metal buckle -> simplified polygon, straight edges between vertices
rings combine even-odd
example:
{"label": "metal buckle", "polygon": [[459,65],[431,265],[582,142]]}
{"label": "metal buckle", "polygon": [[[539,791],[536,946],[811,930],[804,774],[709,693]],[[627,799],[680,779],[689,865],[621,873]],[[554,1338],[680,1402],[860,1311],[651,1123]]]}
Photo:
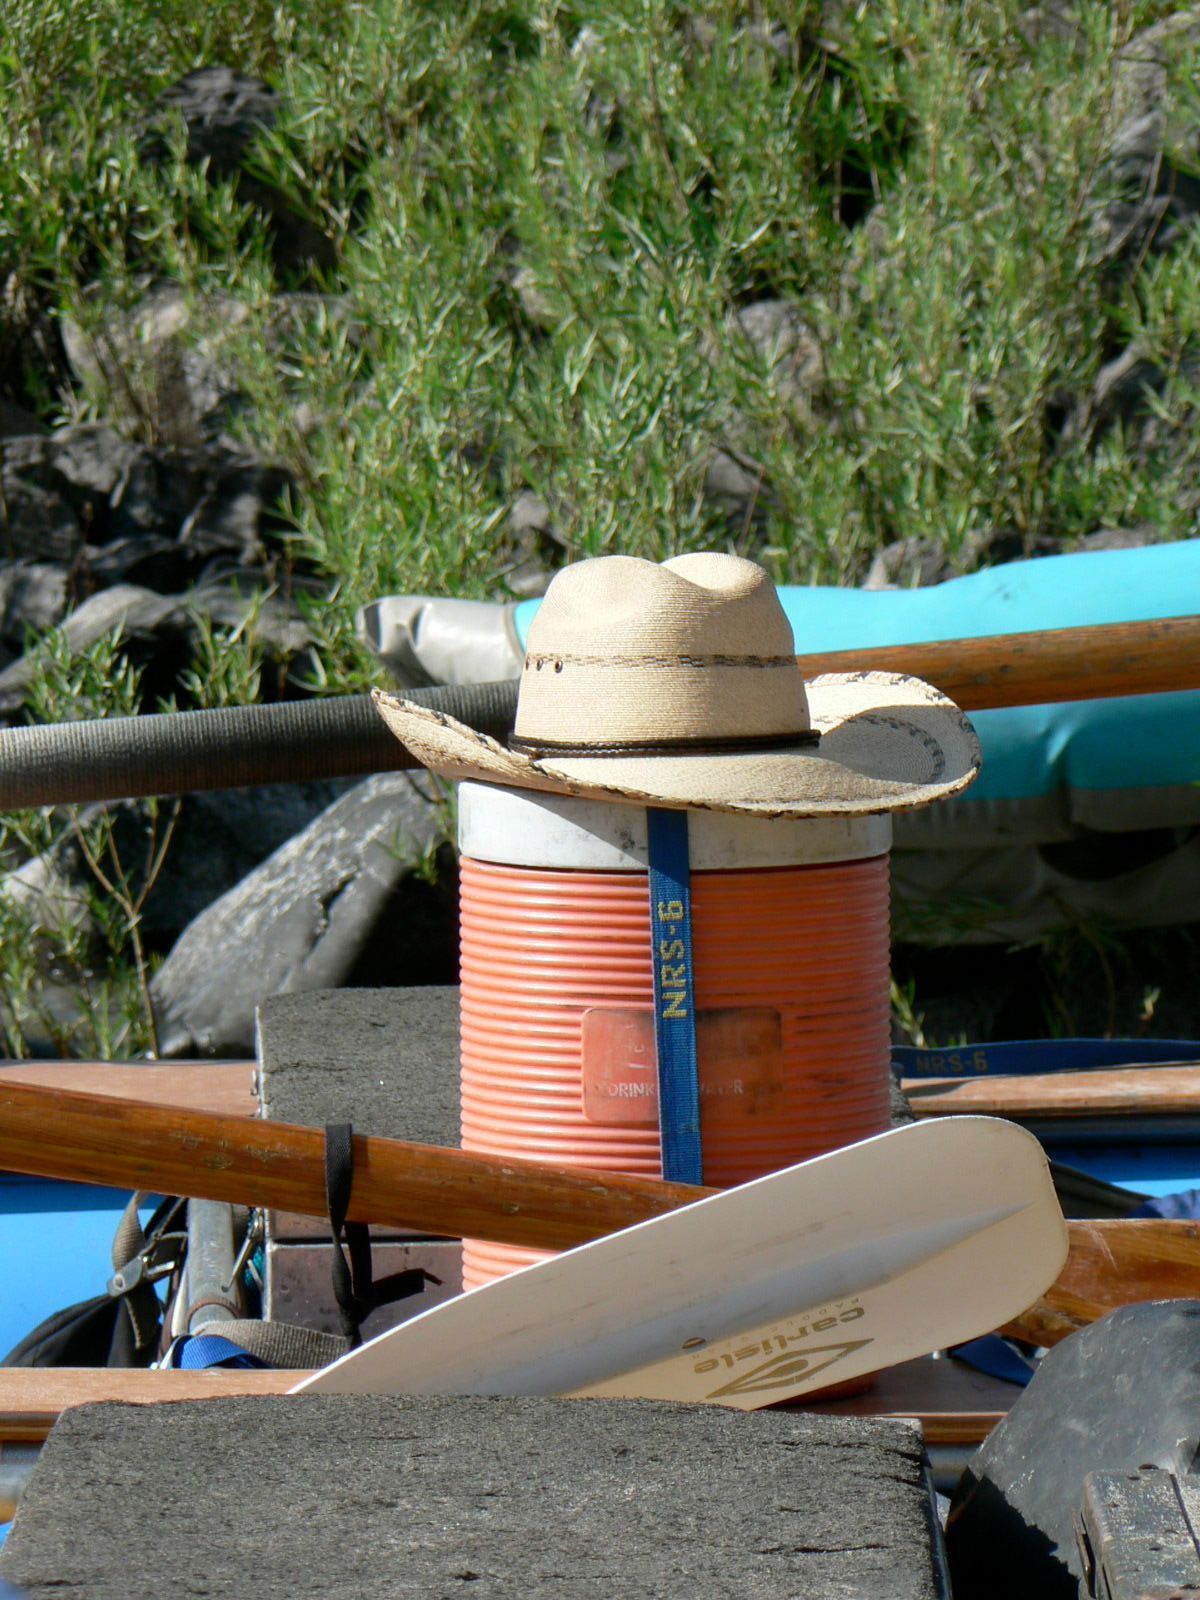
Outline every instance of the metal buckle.
{"label": "metal buckle", "polygon": [[119,1298],[132,1292],[144,1284],[152,1284],[170,1275],[182,1264],[187,1238],[186,1232],[171,1232],[161,1234],[150,1240],[145,1249],[112,1275],[106,1286],[109,1297]]}

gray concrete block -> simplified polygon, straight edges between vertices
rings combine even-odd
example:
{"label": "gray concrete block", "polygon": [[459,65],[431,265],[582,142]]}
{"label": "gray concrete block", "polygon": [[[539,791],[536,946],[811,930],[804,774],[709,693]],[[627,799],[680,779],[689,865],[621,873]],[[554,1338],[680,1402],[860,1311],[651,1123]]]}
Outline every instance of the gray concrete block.
{"label": "gray concrete block", "polygon": [[[349,1120],[359,1132],[445,1146],[459,1144],[458,987],[413,988],[330,990],[276,996],[260,1004],[257,1021],[260,1095],[266,1117],[312,1127]],[[271,1319],[338,1332],[330,1275],[330,1255],[327,1222],[274,1211],[268,1215],[264,1315]],[[444,1281],[372,1314],[363,1328],[368,1338],[461,1290],[461,1247],[457,1242],[431,1245],[398,1266],[393,1258],[407,1248],[394,1242],[412,1237],[393,1228],[372,1228],[377,1278],[408,1265],[424,1265]]]}
{"label": "gray concrete block", "polygon": [[458,987],[415,988],[326,990],[276,996],[264,1002],[258,1010],[258,1053],[263,1114],[273,1119],[313,1126],[348,1120],[361,1132],[445,1146],[459,1144]]}
{"label": "gray concrete block", "polygon": [[93,1600],[157,1600],[164,1594],[212,1595],[227,1600],[421,1596],[425,1600],[558,1600],[576,1594],[607,1600],[944,1600],[947,1592],[918,1430],[901,1422],[618,1401],[316,1396],[205,1401],[152,1407],[88,1406],[65,1414],[49,1439],[0,1560],[0,1575],[42,1600],[73,1590]]}
{"label": "gray concrete block", "polygon": [[[341,1334],[342,1329],[332,1284],[333,1252],[330,1242],[267,1241],[264,1314],[268,1321],[282,1322],[329,1333]],[[364,1341],[462,1292],[462,1251],[460,1241],[400,1240],[372,1238],[372,1269],[377,1281],[418,1267],[440,1281],[426,1283],[420,1292],[376,1309],[362,1322],[361,1335]]]}

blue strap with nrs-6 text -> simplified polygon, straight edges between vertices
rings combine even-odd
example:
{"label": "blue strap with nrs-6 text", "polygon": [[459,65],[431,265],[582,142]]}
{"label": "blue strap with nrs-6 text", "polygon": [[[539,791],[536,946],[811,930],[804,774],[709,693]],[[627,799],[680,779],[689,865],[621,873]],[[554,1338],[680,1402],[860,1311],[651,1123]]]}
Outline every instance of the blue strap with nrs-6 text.
{"label": "blue strap with nrs-6 text", "polygon": [[649,878],[654,983],[655,1029],[663,1177],[671,1181],[700,1184],[703,1175],[694,994],[690,880],[687,811],[652,808],[647,810]]}

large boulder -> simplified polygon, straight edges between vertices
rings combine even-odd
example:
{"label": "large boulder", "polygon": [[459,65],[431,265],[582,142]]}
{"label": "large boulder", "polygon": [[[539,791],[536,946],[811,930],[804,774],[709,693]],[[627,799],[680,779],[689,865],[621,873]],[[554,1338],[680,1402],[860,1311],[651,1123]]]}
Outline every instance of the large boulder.
{"label": "large boulder", "polygon": [[256,1006],[270,995],[368,982],[448,982],[455,974],[457,942],[453,870],[437,860],[447,834],[440,799],[429,783],[402,774],[381,774],[358,784],[187,927],[152,984],[163,1055],[254,1055]]}

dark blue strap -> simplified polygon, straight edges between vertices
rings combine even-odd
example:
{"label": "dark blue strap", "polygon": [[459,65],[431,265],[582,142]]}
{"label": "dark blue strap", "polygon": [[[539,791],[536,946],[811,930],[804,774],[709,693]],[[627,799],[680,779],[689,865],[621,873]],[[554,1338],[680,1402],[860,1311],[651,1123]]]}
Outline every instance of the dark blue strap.
{"label": "dark blue strap", "polygon": [[187,1337],[178,1341],[172,1353],[172,1366],[185,1370],[198,1370],[214,1366],[262,1369],[267,1364],[226,1338],[213,1334],[202,1334]]}
{"label": "dark blue strap", "polygon": [[993,1377],[1019,1385],[1028,1385],[1037,1369],[1022,1357],[1007,1341],[993,1333],[951,1348],[949,1355]]}
{"label": "dark blue strap", "polygon": [[1200,1189],[1193,1188],[1164,1195],[1149,1197],[1135,1209],[1125,1215],[1130,1219],[1142,1218],[1172,1220],[1200,1220]]}
{"label": "dark blue strap", "polygon": [[648,808],[649,881],[654,982],[655,1026],[663,1177],[671,1181],[700,1184],[703,1176],[694,998],[688,823],[687,811]]}
{"label": "dark blue strap", "polygon": [[893,1046],[892,1061],[905,1077],[952,1077],[990,1074],[1021,1075],[1048,1072],[1116,1067],[1131,1063],[1182,1061],[1200,1062],[1200,1042],[1173,1040],[1056,1039],[975,1043],[939,1049]]}

